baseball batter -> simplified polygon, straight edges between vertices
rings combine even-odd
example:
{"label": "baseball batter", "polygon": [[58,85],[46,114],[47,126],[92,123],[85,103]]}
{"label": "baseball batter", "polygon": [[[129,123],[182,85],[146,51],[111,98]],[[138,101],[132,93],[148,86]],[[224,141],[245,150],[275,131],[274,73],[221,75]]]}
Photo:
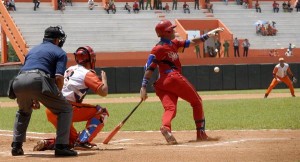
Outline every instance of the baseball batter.
{"label": "baseball batter", "polygon": [[182,67],[180,62],[178,53],[183,52],[185,48],[189,47],[190,45],[194,45],[198,44],[202,41],[206,40],[210,37],[223,30],[222,28],[217,28],[199,37],[192,40],[188,40],[180,41],[175,38],[175,33],[174,28],[177,26],[172,24],[169,20],[162,20],[156,25],[155,30],[160,40],[152,50],[147,62],[145,66],[145,71],[140,91],[140,95],[142,100],[147,100],[147,95],[146,88],[149,82],[149,80],[152,76],[155,69],[158,68],[159,70],[159,77],[154,84],[156,94],[160,99],[162,103],[164,110],[162,118],[162,125],[160,129],[168,144],[177,144],[176,140],[172,134],[171,121],[176,116],[177,102],[179,97],[189,102],[193,110],[193,117],[195,122],[197,133],[196,140],[200,141],[209,139],[205,132],[205,119],[203,109],[202,100],[191,83],[182,75]]}
{"label": "baseball batter", "polygon": [[[91,142],[102,129],[105,123],[108,116],[107,110],[99,105],[93,105],[82,103],[83,100],[86,95],[87,91],[90,89],[97,94],[101,96],[106,96],[108,92],[107,78],[105,72],[101,70],[101,78],[99,78],[94,70],[96,58],[96,56],[92,48],[88,46],[83,47],[79,47],[74,54],[77,65],[72,66],[67,69],[64,74],[64,84],[62,89],[62,93],[65,98],[72,104],[73,110],[72,125],[71,125],[69,142],[70,146],[75,149],[98,149],[97,145],[92,143]],[[55,139],[45,139],[37,142],[36,147],[35,145],[33,151],[40,151],[52,149]],[[57,116],[53,113],[46,109],[47,119],[57,128]],[[86,128],[78,134],[78,133],[74,126],[73,127],[73,122],[81,122],[83,121],[87,121]]]}
{"label": "baseball batter", "polygon": [[[291,95],[294,97],[295,97],[294,89],[293,84],[293,82],[297,82],[297,80],[294,76],[289,66],[289,64],[285,63],[285,62],[284,58],[279,58],[279,64],[276,65],[273,70],[273,77],[274,77],[267,90],[265,94],[264,98],[267,98],[270,93],[275,86],[279,83],[283,82],[284,83],[289,87]],[[293,81],[290,80],[289,76],[293,78],[292,79]]]}

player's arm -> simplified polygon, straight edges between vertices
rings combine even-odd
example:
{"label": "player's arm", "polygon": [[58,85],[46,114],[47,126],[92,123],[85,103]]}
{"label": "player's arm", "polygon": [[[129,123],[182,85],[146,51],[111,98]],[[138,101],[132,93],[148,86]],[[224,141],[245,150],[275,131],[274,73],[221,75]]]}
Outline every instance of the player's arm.
{"label": "player's arm", "polygon": [[151,54],[150,54],[148,58],[147,62],[144,68],[145,70],[144,77],[143,75],[142,85],[140,91],[140,96],[143,101],[144,101],[148,98],[147,94],[147,90],[146,89],[150,79],[151,79],[152,76],[154,71],[157,66],[157,61],[155,55]]}
{"label": "player's arm", "polygon": [[214,29],[205,34],[201,35],[199,36],[201,37],[197,37],[191,40],[190,43],[191,45],[195,45],[201,43],[199,42],[204,42],[206,40],[210,37],[217,35],[218,33],[223,31],[225,29],[220,27],[215,29]]}
{"label": "player's arm", "polygon": [[108,89],[106,73],[103,71],[101,71],[101,78],[98,77],[94,71],[91,71],[87,73],[84,80],[86,86],[96,93],[97,94],[104,97],[105,96],[108,94]]}

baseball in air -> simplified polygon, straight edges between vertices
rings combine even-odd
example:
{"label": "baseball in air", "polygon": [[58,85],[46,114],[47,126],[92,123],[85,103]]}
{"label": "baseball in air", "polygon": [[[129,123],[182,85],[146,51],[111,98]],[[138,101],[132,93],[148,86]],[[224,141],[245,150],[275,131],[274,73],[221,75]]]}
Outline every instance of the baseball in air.
{"label": "baseball in air", "polygon": [[218,73],[220,70],[220,68],[218,67],[214,67],[214,72]]}

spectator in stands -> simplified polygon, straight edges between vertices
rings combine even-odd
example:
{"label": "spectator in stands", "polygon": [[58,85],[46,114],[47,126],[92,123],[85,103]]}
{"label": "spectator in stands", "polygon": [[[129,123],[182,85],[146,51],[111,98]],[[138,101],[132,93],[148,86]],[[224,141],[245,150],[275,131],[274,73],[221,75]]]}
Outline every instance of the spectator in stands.
{"label": "spectator in stands", "polygon": [[242,44],[244,49],[243,53],[243,57],[247,57],[248,56],[248,52],[250,45],[249,41],[247,40],[249,39],[245,39],[243,42],[243,44]]}
{"label": "spectator in stands", "polygon": [[236,38],[238,37],[236,37],[233,42],[234,50],[234,57],[240,57],[239,52],[239,40]]}
{"label": "spectator in stands", "polygon": [[109,14],[110,6],[108,2],[106,1],[104,8],[104,11],[105,9],[108,14]]}
{"label": "spectator in stands", "polygon": [[262,13],[261,12],[261,8],[259,2],[258,4],[258,0],[257,0],[255,4],[255,6],[256,12]]}
{"label": "spectator in stands", "polygon": [[272,5],[274,14],[276,11],[278,14],[279,10],[279,5],[275,0]]}
{"label": "spectator in stands", "polygon": [[290,42],[289,45],[289,46],[286,53],[284,54],[287,56],[293,56],[292,49],[294,48]]}
{"label": "spectator in stands", "polygon": [[265,26],[262,24],[260,30],[261,28],[261,35],[266,36],[268,35],[268,33]]}
{"label": "spectator in stands", "polygon": [[154,0],[153,7],[154,9],[158,9],[158,0]]}
{"label": "spectator in stands", "polygon": [[133,5],[133,12],[135,13],[139,13],[140,8],[139,7],[138,3],[135,1]]}
{"label": "spectator in stands", "polygon": [[112,12],[114,15],[116,12],[116,7],[114,3],[115,2],[111,2],[111,5],[110,3],[109,8]]}
{"label": "spectator in stands", "polygon": [[277,49],[271,49],[269,52],[269,56],[274,57],[278,57],[279,56],[278,53]]}
{"label": "spectator in stands", "polygon": [[224,52],[224,57],[229,57],[228,50],[229,52],[229,46],[230,46],[227,40],[225,40],[224,44],[223,42]]}
{"label": "spectator in stands", "polygon": [[221,43],[218,38],[216,38],[215,47],[218,51],[217,53],[219,58],[221,57],[220,54]]}
{"label": "spectator in stands", "polygon": [[194,46],[196,47],[195,48],[194,52],[196,53],[196,57],[199,58],[201,58],[200,49],[199,44],[198,44]]}
{"label": "spectator in stands", "polygon": [[247,9],[248,7],[248,0],[243,0],[243,4],[241,5],[245,6],[243,7]]}
{"label": "spectator in stands", "polygon": [[129,14],[131,11],[131,7],[128,3],[127,1],[124,7],[124,9],[128,11]]}
{"label": "spectator in stands", "polygon": [[210,2],[206,3],[206,4],[208,12],[213,13],[213,4],[212,4]]}
{"label": "spectator in stands", "polygon": [[39,0],[33,0],[34,6],[34,11],[36,11],[36,8],[39,8],[40,2]]}
{"label": "spectator in stands", "polygon": [[228,5],[228,0],[223,0],[225,1],[225,5]]}
{"label": "spectator in stands", "polygon": [[16,11],[15,3],[14,0],[6,0],[5,5],[7,9],[12,11]]}
{"label": "spectator in stands", "polygon": [[290,0],[288,0],[287,6],[287,10],[288,12],[292,12],[293,10],[293,8],[292,8]]}
{"label": "spectator in stands", "polygon": [[199,0],[194,0],[195,2],[194,7],[195,11],[197,8],[199,11]]}
{"label": "spectator in stands", "polygon": [[183,8],[185,14],[187,12],[190,13],[189,5],[185,2],[184,1]]}
{"label": "spectator in stands", "polygon": [[162,0],[158,0],[158,9],[161,10],[163,9],[162,2]]}
{"label": "spectator in stands", "polygon": [[257,35],[261,34],[261,24],[257,24],[256,29],[256,33]]}
{"label": "spectator in stands", "polygon": [[297,12],[299,12],[300,10],[300,0],[298,0],[298,1],[295,7]]}
{"label": "spectator in stands", "polygon": [[93,9],[95,5],[94,0],[88,0],[88,6],[90,10],[94,10]]}
{"label": "spectator in stands", "polygon": [[175,10],[173,9],[177,10],[177,0],[172,0],[173,4],[172,5],[172,10]]}
{"label": "spectator in stands", "polygon": [[167,2],[165,6],[163,9],[168,13],[170,12],[170,7]]}
{"label": "spectator in stands", "polygon": [[144,10],[144,0],[139,0],[139,3],[140,9]]}
{"label": "spectator in stands", "polygon": [[272,36],[276,35],[276,31],[278,31],[272,27],[270,23],[268,23],[267,26],[267,35]]}
{"label": "spectator in stands", "polygon": [[288,12],[288,7],[286,2],[284,1],[283,0],[282,7],[282,8],[284,12]]}
{"label": "spectator in stands", "polygon": [[148,5],[150,5],[150,9],[153,10],[151,2],[151,0],[147,0],[146,7],[146,11],[148,9]]}

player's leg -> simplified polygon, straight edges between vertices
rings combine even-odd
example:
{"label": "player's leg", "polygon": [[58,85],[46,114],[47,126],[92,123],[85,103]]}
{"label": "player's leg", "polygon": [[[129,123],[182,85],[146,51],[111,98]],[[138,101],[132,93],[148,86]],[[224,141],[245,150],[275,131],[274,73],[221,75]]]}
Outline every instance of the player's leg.
{"label": "player's leg", "polygon": [[294,87],[292,83],[292,82],[288,76],[287,76],[283,78],[282,77],[282,82],[283,82],[289,87],[291,95],[294,97],[295,97]]}
{"label": "player's leg", "polygon": [[172,120],[176,115],[177,108],[176,108],[178,97],[175,95],[169,92],[164,90],[157,87],[156,88],[155,87],[157,96],[160,98],[164,109],[164,112],[162,118],[162,125],[160,129],[161,132],[165,138],[169,145],[170,144],[177,144],[177,142],[175,138],[172,134],[171,124]]}
{"label": "player's leg", "polygon": [[75,149],[99,149],[96,144],[92,144],[91,142],[102,129],[104,126],[106,122],[108,115],[106,108],[102,108],[102,107],[98,105],[92,108],[90,107],[82,108],[78,108],[73,112],[77,115],[74,115],[74,121],[87,121],[87,123],[85,129],[79,134],[77,139],[75,145],[74,144]]}
{"label": "player's leg", "polygon": [[280,82],[276,81],[278,80],[274,78],[273,79],[268,88],[266,91],[264,98],[267,98],[270,93],[275,86]]}

